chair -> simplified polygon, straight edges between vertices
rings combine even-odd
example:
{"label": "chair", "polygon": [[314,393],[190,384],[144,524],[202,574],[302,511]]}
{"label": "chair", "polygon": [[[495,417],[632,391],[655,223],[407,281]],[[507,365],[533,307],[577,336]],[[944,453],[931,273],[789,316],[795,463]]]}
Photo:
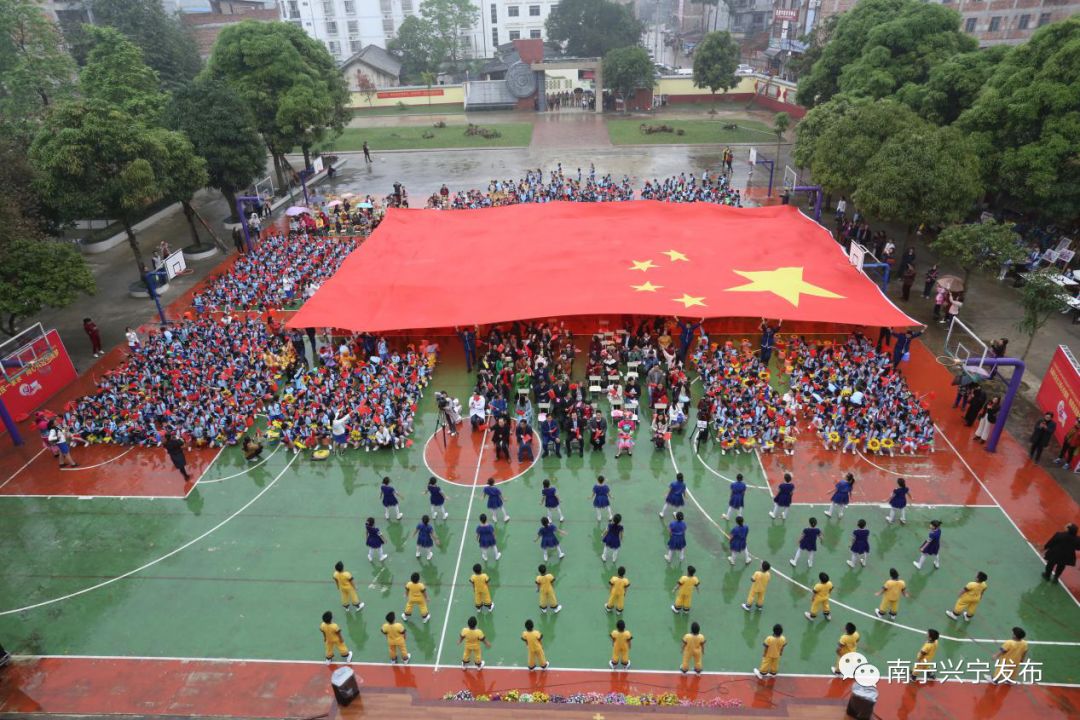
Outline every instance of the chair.
{"label": "chair", "polygon": [[545,412],[545,413],[549,411],[551,407],[551,403],[546,401],[537,403],[537,407],[540,412]]}
{"label": "chair", "polygon": [[519,397],[522,396],[527,396],[529,395],[531,391],[527,388],[518,388],[517,392]]}
{"label": "chair", "polygon": [[629,371],[626,375],[626,383],[630,383],[638,379],[639,375],[636,371]]}
{"label": "chair", "polygon": [[668,404],[661,402],[654,405],[654,411],[658,413],[668,410]]}

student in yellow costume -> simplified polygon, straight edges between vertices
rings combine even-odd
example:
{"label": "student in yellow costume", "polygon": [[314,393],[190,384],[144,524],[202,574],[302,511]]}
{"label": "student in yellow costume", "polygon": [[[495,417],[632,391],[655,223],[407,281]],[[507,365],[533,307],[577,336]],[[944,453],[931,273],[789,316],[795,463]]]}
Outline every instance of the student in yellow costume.
{"label": "student in yellow costume", "polygon": [[612,642],[612,658],[609,662],[609,666],[614,670],[617,665],[622,665],[624,669],[629,669],[630,665],[630,652],[632,641],[632,634],[626,630],[625,622],[621,619],[616,622],[616,629],[611,631],[610,635]]}
{"label": "student in yellow costume", "polygon": [[762,660],[759,667],[755,668],[753,672],[758,679],[762,679],[766,677],[775,677],[778,673],[780,659],[786,646],[787,642],[783,634],[783,627],[779,624],[775,624],[771,635],[766,637],[763,642],[764,651]]}
{"label": "student in yellow costume", "polygon": [[348,612],[352,606],[357,611],[364,609],[365,603],[360,603],[354,579],[351,573],[344,570],[343,562],[339,561],[335,564],[335,570],[333,574],[333,580],[340,593],[341,602],[346,612]]}
{"label": "student in yellow costume", "polygon": [[837,658],[837,663],[831,667],[831,672],[836,675],[841,675],[839,668],[839,659],[849,653],[853,653],[857,651],[857,647],[861,636],[853,623],[849,622],[845,624],[845,630],[839,639],[836,652]]}
{"label": "student in yellow costume", "polygon": [[406,603],[402,618],[405,622],[409,620],[414,606],[418,606],[420,611],[422,621],[426,623],[430,618],[428,606],[428,599],[426,591],[426,585],[420,581],[420,577],[419,573],[415,572],[411,576],[410,581],[406,583],[405,587]]}
{"label": "student in yellow costume", "polygon": [[395,613],[391,611],[386,615],[385,620],[381,627],[381,632],[387,637],[388,649],[391,663],[400,662],[407,665],[411,658],[407,650],[405,638],[407,631],[403,624],[396,621]]}
{"label": "student in yellow costume", "polygon": [[876,615],[883,618],[887,612],[891,619],[896,619],[898,612],[899,602],[901,595],[910,598],[910,594],[906,591],[906,583],[899,578],[899,572],[892,567],[889,571],[890,578],[885,582],[880,590],[876,592],[874,596],[882,596],[882,600],[878,609],[874,610]]}
{"label": "student in yellow costume", "polygon": [[335,649],[347,664],[352,661],[352,653],[344,642],[339,625],[333,622],[333,616],[332,612],[328,611],[322,615],[322,621],[320,625],[320,631],[323,637],[325,650],[326,664],[330,664],[333,660]]}
{"label": "student in yellow costume", "polygon": [[631,583],[625,576],[626,571],[625,567],[620,566],[617,570],[616,575],[610,578],[609,583],[610,590],[608,599],[605,605],[605,610],[610,613],[613,609],[617,614],[621,615],[624,609],[626,592]]}
{"label": "student in yellow costume", "polygon": [[488,575],[484,573],[481,565],[478,563],[472,567],[473,572],[469,580],[473,587],[474,597],[474,606],[478,612],[486,609],[489,613],[493,611],[494,607],[490,589],[490,579]]}
{"label": "student in yellow costume", "polygon": [[673,590],[675,594],[674,604],[670,607],[674,613],[678,613],[689,614],[692,602],[693,594],[700,584],[700,580],[696,576],[696,568],[693,566],[688,566],[685,575],[681,576]]}
{"label": "student in yellow costume", "polygon": [[530,671],[534,670],[538,667],[542,670],[547,670],[549,664],[546,658],[542,644],[542,633],[534,629],[534,622],[530,619],[525,621],[525,629],[521,636],[522,641],[526,644],[528,656],[527,662],[527,666]]}
{"label": "student in yellow costume", "polygon": [[992,683],[996,684],[1005,683],[1012,684],[1016,682],[1016,670],[1026,658],[1028,647],[1025,630],[1016,626],[1012,630],[1013,637],[1003,643],[1000,649],[992,657],[994,663]]}
{"label": "student in yellow costume", "polygon": [[700,675],[702,671],[702,667],[703,653],[706,639],[701,633],[699,623],[693,622],[690,628],[690,632],[684,635],[682,641],[682,663],[680,668],[682,673],[687,673],[692,660],[695,673]]}
{"label": "student in yellow costume", "polygon": [[958,598],[953,609],[946,611],[947,616],[954,620],[958,619],[962,616],[965,621],[970,621],[987,589],[987,573],[979,571],[976,576],[975,580],[967,583]]}
{"label": "student in yellow costume", "polygon": [[812,603],[809,611],[805,612],[804,615],[809,621],[815,620],[819,611],[822,612],[826,620],[831,620],[831,613],[829,601],[834,584],[830,580],[828,574],[821,572],[819,575],[819,582],[814,585],[812,589]]}
{"label": "student in yellow costume", "polygon": [[771,578],[771,565],[766,561],[762,561],[760,570],[753,573],[751,586],[746,603],[742,604],[743,610],[750,611],[754,606],[759,612],[763,607],[767,587]]}
{"label": "student in yellow costume", "polygon": [[464,650],[462,658],[463,669],[469,662],[473,662],[477,669],[482,669],[484,665],[482,658],[482,644],[490,648],[491,646],[483,631],[477,628],[477,620],[475,616],[468,618],[467,626],[461,630],[459,637],[458,644],[464,643]]}
{"label": "student in yellow costume", "polygon": [[553,586],[555,582],[555,578],[552,574],[548,572],[546,565],[542,564],[538,567],[538,574],[535,581],[539,595],[539,607],[541,612],[546,613],[550,608],[555,613],[559,613],[562,609],[557,600]]}
{"label": "student in yellow costume", "polygon": [[912,671],[912,679],[920,681],[924,683],[935,678],[935,665],[934,660],[938,646],[939,632],[935,629],[929,629],[927,633],[927,639],[918,651]]}

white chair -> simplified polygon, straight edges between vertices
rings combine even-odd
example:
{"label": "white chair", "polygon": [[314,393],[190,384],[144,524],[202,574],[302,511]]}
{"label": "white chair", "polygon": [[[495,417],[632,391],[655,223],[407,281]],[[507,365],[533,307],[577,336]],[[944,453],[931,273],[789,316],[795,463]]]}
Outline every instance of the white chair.
{"label": "white chair", "polygon": [[549,411],[552,403],[544,401],[546,402],[539,402],[537,405],[539,411],[545,413]]}
{"label": "white chair", "polygon": [[517,392],[519,397],[522,396],[527,396],[529,395],[531,391],[529,389],[525,388],[518,388]]}
{"label": "white chair", "polygon": [[656,403],[654,406],[654,411],[658,413],[665,411],[669,408],[667,403]]}
{"label": "white chair", "polygon": [[637,380],[639,375],[636,371],[631,371],[626,374],[626,382],[631,383]]}

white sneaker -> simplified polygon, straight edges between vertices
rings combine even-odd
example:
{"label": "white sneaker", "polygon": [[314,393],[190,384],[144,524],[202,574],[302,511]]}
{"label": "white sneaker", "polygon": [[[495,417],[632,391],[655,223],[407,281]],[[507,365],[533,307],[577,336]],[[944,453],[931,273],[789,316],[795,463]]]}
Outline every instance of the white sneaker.
{"label": "white sneaker", "polygon": [[954,620],[958,620],[960,618],[951,610],[946,610],[945,613],[950,619]]}
{"label": "white sneaker", "polygon": [[751,606],[745,603],[741,604],[741,606],[745,611],[749,612],[752,610]]}
{"label": "white sneaker", "polygon": [[759,668],[755,667],[753,670],[753,674],[760,680],[764,677]]}
{"label": "white sneaker", "polygon": [[729,556],[728,561],[729,559],[729,563],[733,566],[735,565],[735,561],[733,557],[731,556]]}
{"label": "white sneaker", "polygon": [[561,603],[554,608],[553,612],[556,614],[560,612],[562,608]]}
{"label": "white sneaker", "polygon": [[349,651],[345,659],[345,663],[351,663],[353,656],[353,652]]}
{"label": "white sneaker", "polygon": [[355,611],[358,612],[362,610],[366,605],[366,603],[362,602],[356,606]]}
{"label": "white sneaker", "polygon": [[498,551],[495,555],[495,560],[498,561],[501,557],[501,553],[498,553]]}
{"label": "white sneaker", "polygon": [[813,621],[815,618],[811,615],[809,611],[804,611],[804,615],[808,621]]}
{"label": "white sneaker", "polygon": [[407,665],[410,662],[411,658],[411,654],[406,654],[402,662]]}
{"label": "white sneaker", "polygon": [[797,567],[797,561],[794,559],[790,559],[789,562],[792,567]]}
{"label": "white sneaker", "polygon": [[430,614],[427,615],[422,617],[422,621],[425,625],[430,619]]}

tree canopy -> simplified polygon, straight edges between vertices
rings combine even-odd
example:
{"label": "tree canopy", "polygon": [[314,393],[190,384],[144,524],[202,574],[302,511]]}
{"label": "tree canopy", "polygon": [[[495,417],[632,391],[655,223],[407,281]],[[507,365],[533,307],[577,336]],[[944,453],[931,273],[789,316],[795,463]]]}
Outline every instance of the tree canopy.
{"label": "tree canopy", "polygon": [[634,15],[631,7],[607,0],[562,0],[550,13],[545,24],[548,36],[551,41],[564,44],[567,54],[573,57],[605,57],[610,50],[637,45],[644,31],[644,26]]}
{"label": "tree canopy", "polygon": [[644,48],[633,46],[610,50],[603,58],[602,73],[605,86],[621,94],[624,99],[628,99],[637,88],[652,88],[655,82],[655,69],[652,62]]}
{"label": "tree canopy", "polygon": [[40,5],[32,0],[0,0],[0,123],[7,126],[20,125],[26,131],[26,125],[38,122],[49,106],[71,95],[75,87],[76,73],[75,64],[64,48],[59,30],[45,15]]}
{"label": "tree canopy", "polygon": [[938,256],[959,266],[964,274],[965,286],[971,273],[975,271],[998,271],[1005,262],[1014,262],[1023,259],[1026,253],[1011,223],[999,223],[992,221],[950,226],[941,231],[929,244],[930,249]]}
{"label": "tree canopy", "polygon": [[468,0],[423,0],[420,6],[421,17],[430,25],[432,33],[437,41],[441,56],[439,60],[446,58],[456,69],[462,55],[461,36],[472,28],[479,15],[478,9]]}
{"label": "tree canopy", "polygon": [[142,51],[117,30],[109,27],[87,26],[85,33],[91,45],[85,64],[80,74],[79,88],[85,97],[97,99],[116,106],[127,113],[151,123],[157,122],[168,98],[161,90],[157,75],[144,61]]}
{"label": "tree canopy", "polygon": [[738,80],[734,74],[738,66],[740,58],[740,47],[727,31],[707,33],[694,51],[693,66],[693,82],[696,87],[709,89],[713,94],[736,87]]}
{"label": "tree canopy", "polygon": [[[116,29],[142,50],[147,64],[158,74],[165,89],[172,90],[191,80],[200,70],[202,64],[193,38],[178,17],[166,13],[161,0],[92,0],[88,4],[96,26],[105,26]],[[77,37],[74,42],[81,55],[87,48],[83,47],[84,37]]]}
{"label": "tree canopy", "polygon": [[408,84],[417,84],[424,72],[435,72],[445,56],[442,51],[439,40],[431,23],[419,17],[409,16],[404,19],[397,32],[396,36],[389,44],[389,50],[400,56],[402,64],[401,73],[402,81]]}
{"label": "tree canopy", "polygon": [[1038,213],[1055,220],[1066,222],[1080,216],[1080,54],[1080,18],[1073,18],[1041,27],[1027,43],[1013,47],[996,67],[972,106],[957,122],[960,127],[973,133],[982,163],[982,175],[990,190],[1013,207]]}
{"label": "tree canopy", "polygon": [[78,250],[70,243],[35,238],[21,237],[0,245],[0,315],[4,316],[0,328],[6,335],[15,335],[18,331],[18,320],[32,315],[47,307],[60,308],[72,304],[82,293],[93,294],[96,290],[95,280]]}
{"label": "tree canopy", "polygon": [[925,119],[939,125],[950,124],[957,120],[963,111],[971,106],[998,64],[1010,50],[1007,46],[1001,45],[969,52],[959,53],[931,69],[927,82],[920,85],[909,83],[900,89],[897,98],[911,107]]}
{"label": "tree canopy", "polygon": [[799,79],[798,102],[807,108],[827,102],[839,93],[880,98],[892,96],[908,83],[919,85],[926,82],[933,68],[959,53],[977,49],[977,41],[960,31],[960,14],[951,8],[918,0],[862,0],[853,9],[840,16],[828,42],[809,74]]}

